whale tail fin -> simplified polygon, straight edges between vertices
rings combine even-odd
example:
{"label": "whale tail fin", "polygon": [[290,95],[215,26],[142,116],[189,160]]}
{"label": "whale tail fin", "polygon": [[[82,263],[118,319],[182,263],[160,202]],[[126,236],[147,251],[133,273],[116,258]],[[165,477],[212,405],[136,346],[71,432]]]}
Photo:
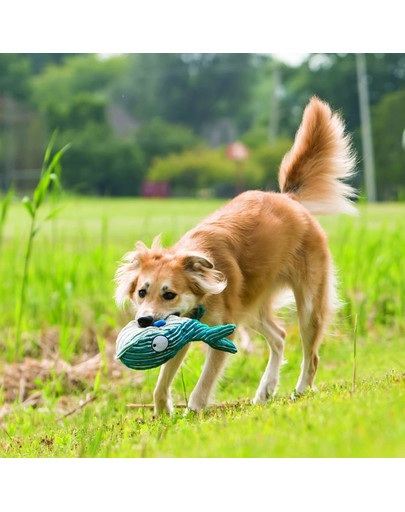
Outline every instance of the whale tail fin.
{"label": "whale tail fin", "polygon": [[202,341],[204,341],[210,346],[215,349],[232,353],[236,353],[237,349],[235,345],[229,340],[225,337],[232,334],[236,328],[236,325],[232,324],[226,324],[226,325],[210,327],[205,329],[201,337]]}
{"label": "whale tail fin", "polygon": [[213,341],[208,341],[207,339],[207,343],[213,348],[222,351],[228,352],[233,354],[237,353],[237,349],[235,345],[231,341],[226,338],[221,338],[221,339]]}

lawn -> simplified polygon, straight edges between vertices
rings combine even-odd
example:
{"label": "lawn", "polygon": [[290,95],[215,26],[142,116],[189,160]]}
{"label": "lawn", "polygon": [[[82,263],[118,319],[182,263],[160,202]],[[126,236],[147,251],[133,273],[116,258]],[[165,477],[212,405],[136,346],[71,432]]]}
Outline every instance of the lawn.
{"label": "lawn", "polygon": [[[155,234],[162,232],[164,244],[170,244],[199,220],[220,205],[222,201],[181,199],[163,200],[74,198],[66,196],[62,212],[44,225],[35,237],[27,291],[27,308],[24,315],[22,342],[16,353],[15,336],[15,305],[20,289],[29,219],[26,211],[16,201],[11,207],[4,227],[1,245],[0,378],[2,382],[0,397],[0,456],[9,457],[314,457],[405,457],[405,281],[403,267],[405,256],[405,204],[361,205],[358,218],[330,217],[320,219],[329,236],[331,250],[339,272],[340,294],[344,302],[321,347],[321,361],[316,383],[320,391],[291,402],[289,398],[297,380],[301,356],[300,340],[294,311],[283,312],[287,328],[286,363],[282,368],[278,398],[264,407],[249,405],[269,357],[265,343],[260,337],[253,340],[253,353],[232,355],[213,402],[224,405],[199,415],[182,416],[184,409],[177,409],[172,418],[155,419],[150,409],[127,408],[127,403],[150,404],[158,370],[132,372],[113,360],[114,341],[118,331],[130,318],[130,312],[119,311],[113,301],[114,286],[112,281],[117,262],[138,238],[149,244]],[[204,360],[204,346],[194,344],[174,383],[173,394],[175,403],[185,403],[197,380]],[[357,339],[356,376],[353,382],[353,346]]]}

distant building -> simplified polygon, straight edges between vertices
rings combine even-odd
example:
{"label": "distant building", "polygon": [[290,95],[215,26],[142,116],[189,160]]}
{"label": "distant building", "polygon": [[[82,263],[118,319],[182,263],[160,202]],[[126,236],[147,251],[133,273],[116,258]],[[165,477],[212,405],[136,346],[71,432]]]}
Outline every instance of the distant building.
{"label": "distant building", "polygon": [[160,198],[166,198],[170,196],[170,183],[162,181],[156,182],[148,181],[144,181],[142,185],[141,190],[142,197],[153,198],[153,197]]}
{"label": "distant building", "polygon": [[133,133],[135,129],[139,126],[139,122],[135,120],[126,112],[125,108],[120,105],[109,105],[107,108],[107,116],[108,120],[116,135],[120,137],[125,137]]}
{"label": "distant building", "polygon": [[207,141],[209,145],[213,147],[217,147],[223,145],[232,143],[237,137],[237,130],[235,124],[231,119],[227,118],[222,118],[215,121],[206,124],[202,127],[201,132],[202,137]]}

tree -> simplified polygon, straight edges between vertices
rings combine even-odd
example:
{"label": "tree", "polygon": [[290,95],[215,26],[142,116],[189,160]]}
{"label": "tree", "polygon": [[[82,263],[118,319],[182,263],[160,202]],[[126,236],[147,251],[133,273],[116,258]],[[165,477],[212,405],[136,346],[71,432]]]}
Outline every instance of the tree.
{"label": "tree", "polygon": [[141,125],[136,134],[136,141],[142,149],[145,159],[146,166],[149,166],[154,158],[184,151],[184,150],[193,148],[204,143],[197,137],[189,127],[180,125],[170,124],[159,118],[153,118],[152,120]]}
{"label": "tree", "polygon": [[[306,103],[313,94],[317,95],[322,99],[330,103],[333,108],[341,111],[345,120],[349,131],[353,131],[360,125],[355,54],[311,54],[297,69],[285,67],[283,81],[285,88],[285,92],[283,100],[283,109],[282,123],[290,125],[288,116],[291,116],[296,124]],[[377,104],[384,94],[397,90],[402,87],[405,79],[405,54],[366,54],[366,58],[369,87],[369,93],[371,105]],[[291,131],[294,127],[290,126]]]}
{"label": "tree", "polygon": [[67,101],[56,104],[52,103],[47,106],[47,115],[48,127],[52,132],[56,129],[61,130],[76,129],[80,130],[85,125],[90,122],[101,124],[107,124],[106,106],[106,100],[87,92],[81,92],[72,97]]}
{"label": "tree", "polygon": [[63,65],[58,65],[52,64],[47,66],[41,74],[37,75],[32,78],[32,102],[38,108],[45,111],[52,105],[61,105],[71,103],[73,97],[78,94],[85,92],[95,94],[102,96],[108,96],[108,89],[118,76],[126,68],[126,60],[125,56],[121,56],[107,59],[101,59],[95,54],[87,54],[66,58]]}
{"label": "tree", "polygon": [[30,69],[33,74],[38,74],[42,72],[46,66],[50,65],[48,64],[62,65],[67,57],[71,57],[79,54],[71,53],[23,53],[19,55],[21,55],[28,59],[30,63]]}
{"label": "tree", "polygon": [[28,98],[30,91],[29,83],[30,73],[30,67],[28,59],[19,54],[11,53],[0,53],[0,96],[6,94],[17,100],[25,100]]}
{"label": "tree", "polygon": [[251,92],[259,65],[260,57],[250,54],[136,54],[129,56],[129,68],[114,86],[114,99],[124,103],[136,119],[146,121],[154,117],[160,117],[171,123],[183,124],[193,128],[198,134],[205,124],[225,117],[233,119],[239,128],[246,129],[249,125],[252,117],[250,100]]}
{"label": "tree", "polygon": [[116,138],[107,124],[89,122],[80,129],[65,130],[60,137],[61,144],[68,140],[72,143],[69,151],[64,157],[64,172],[62,178],[63,182],[66,187],[81,193],[87,193],[99,195],[128,196],[139,195],[141,185],[146,171],[142,152],[139,146],[128,140],[123,140]]}
{"label": "tree", "polygon": [[109,102],[109,88],[125,68],[127,60],[125,56],[103,59],[94,54],[65,57],[62,65],[52,63],[45,67],[43,71],[32,79],[33,86],[32,103],[44,113],[49,131],[59,129],[59,140],[61,144],[68,142],[72,143],[71,151],[65,158],[63,180],[66,187],[82,193],[92,193],[102,195],[135,195],[140,193],[140,185],[146,170],[142,151],[138,144],[129,139],[122,139],[115,135],[107,115],[107,106]]}
{"label": "tree", "polygon": [[386,200],[393,199],[404,198],[405,194],[405,148],[402,146],[403,136],[405,129],[405,89],[387,94],[383,97],[377,105],[372,108],[372,123],[376,171],[377,187],[379,199]]}

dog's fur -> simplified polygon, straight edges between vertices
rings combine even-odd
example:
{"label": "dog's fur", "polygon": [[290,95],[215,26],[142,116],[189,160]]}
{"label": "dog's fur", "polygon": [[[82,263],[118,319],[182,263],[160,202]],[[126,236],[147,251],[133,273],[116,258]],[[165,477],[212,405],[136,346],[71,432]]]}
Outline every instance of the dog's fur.
{"label": "dog's fur", "polygon": [[[344,135],[344,125],[338,114],[332,113],[328,105],[313,97],[306,109],[292,149],[282,160],[279,176],[281,193],[254,191],[242,193],[201,222],[198,226],[184,235],[177,244],[168,249],[162,248],[157,237],[150,250],[141,242],[137,243],[134,251],[126,255],[126,262],[118,269],[116,299],[120,305],[128,298],[136,305],[136,318],[151,317],[155,320],[165,318],[174,312],[186,317],[200,302],[205,305],[207,312],[202,321],[210,325],[232,323],[255,327],[267,340],[271,350],[270,358],[254,399],[254,403],[263,403],[275,394],[278,383],[286,333],[276,322],[273,313],[282,295],[289,290],[293,292],[297,307],[303,350],[303,361],[296,389],[298,394],[313,386],[319,360],[318,351],[326,325],[336,303],[333,266],[324,231],[311,214],[354,213],[355,209],[349,198],[354,195],[352,188],[341,181],[353,175],[354,162],[348,137]],[[226,353],[209,348],[202,374],[189,400],[190,409],[199,411],[207,407],[211,393],[227,358]],[[188,344],[178,355],[162,367],[154,394],[156,413],[171,412],[170,385],[187,351]]]}

